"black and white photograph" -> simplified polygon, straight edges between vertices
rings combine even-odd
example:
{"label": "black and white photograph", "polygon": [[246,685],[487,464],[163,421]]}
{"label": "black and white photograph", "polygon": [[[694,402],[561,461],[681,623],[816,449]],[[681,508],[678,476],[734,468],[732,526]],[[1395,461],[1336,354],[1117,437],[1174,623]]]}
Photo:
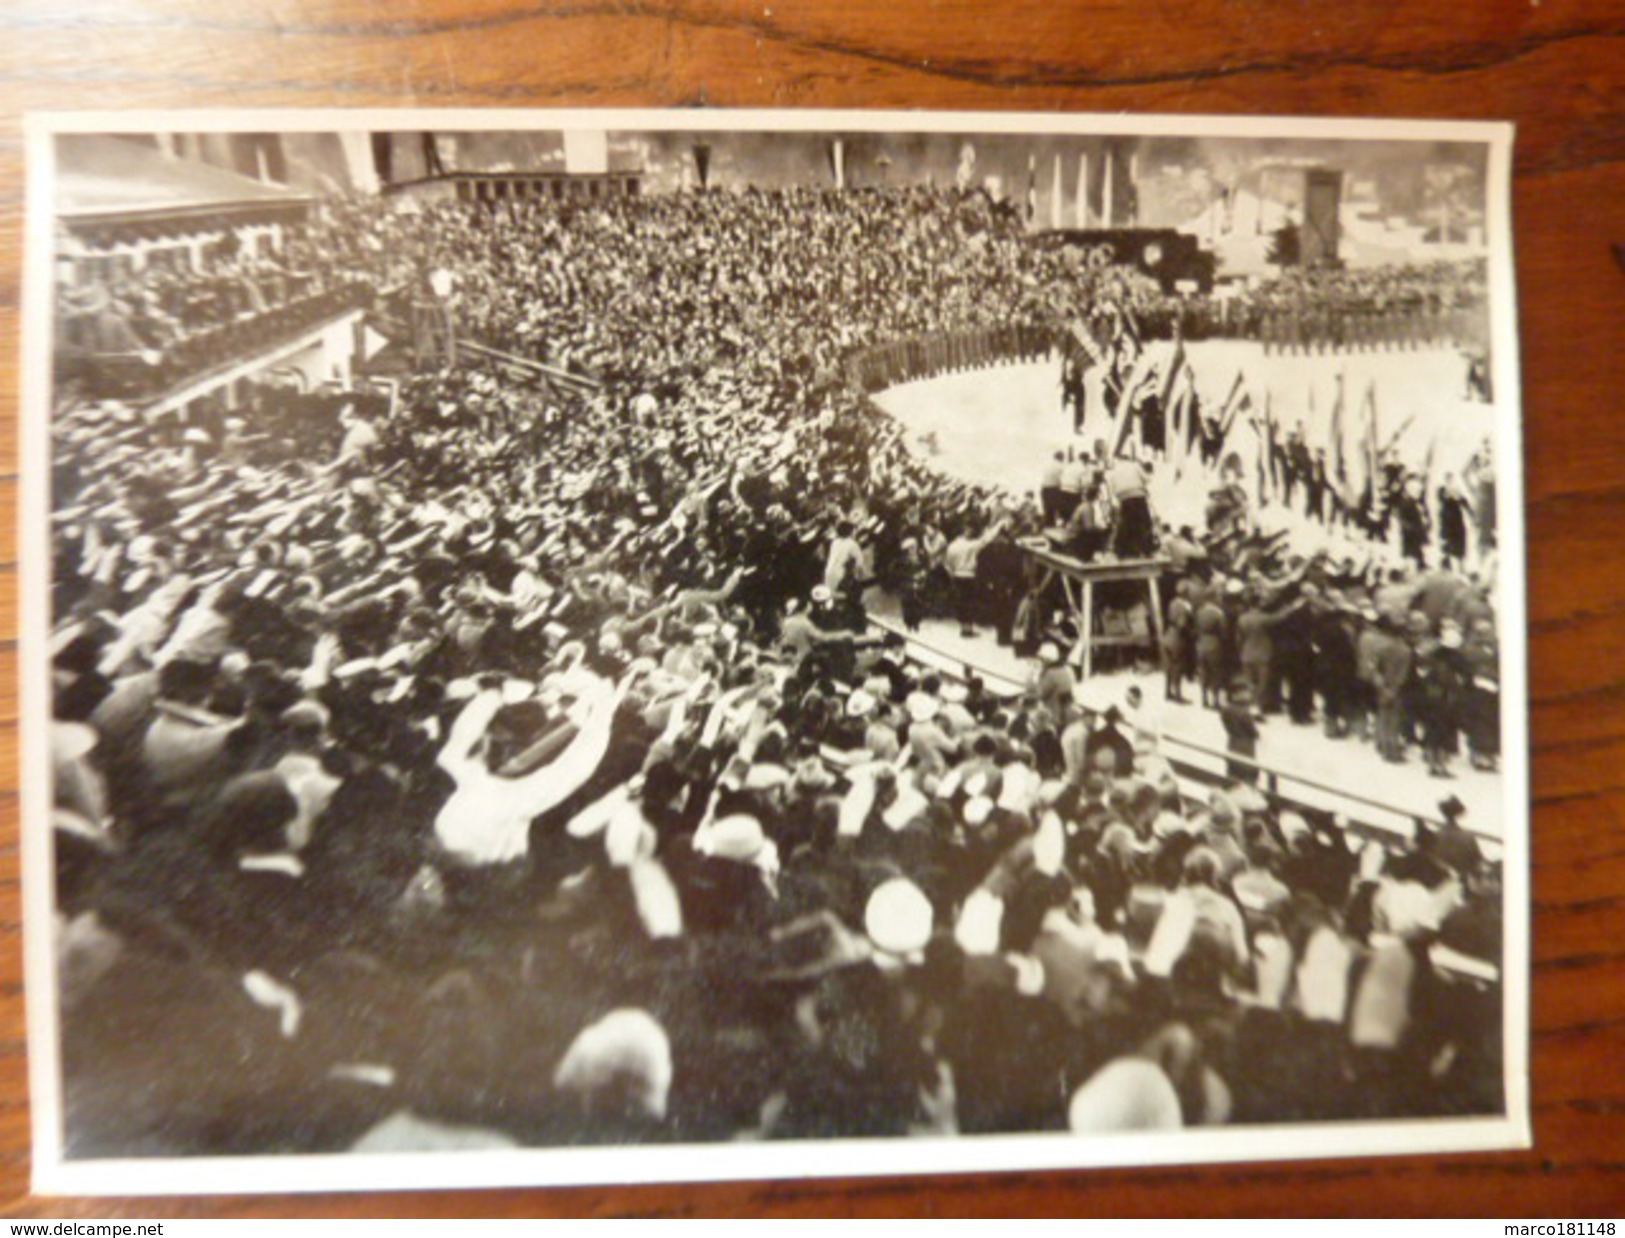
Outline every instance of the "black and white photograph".
{"label": "black and white photograph", "polygon": [[1415,1153],[1527,1145],[1528,840],[1521,460],[1505,125],[1418,122],[937,113],[399,112],[37,117],[31,138],[23,559],[23,839],[36,1184],[42,1190],[166,1192],[790,1177]]}

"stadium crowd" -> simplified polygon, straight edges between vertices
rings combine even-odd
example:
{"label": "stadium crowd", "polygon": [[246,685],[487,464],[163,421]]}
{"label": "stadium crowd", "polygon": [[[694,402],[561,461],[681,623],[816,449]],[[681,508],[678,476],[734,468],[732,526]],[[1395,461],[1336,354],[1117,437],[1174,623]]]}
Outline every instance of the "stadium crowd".
{"label": "stadium crowd", "polygon": [[[977,197],[900,190],[889,194],[709,193],[593,207],[389,216],[333,203],[330,265],[367,274],[381,292],[448,270],[468,332],[603,378],[599,391],[569,396],[470,365],[414,376],[390,397],[267,393],[261,409],[151,422],[127,404],[64,399],[53,420],[54,824],[68,1155],[257,1152],[1159,1128],[1500,1111],[1499,876],[1449,801],[1409,838],[1371,837],[1235,779],[1205,792],[1180,784],[1146,715],[1103,683],[1076,684],[1042,625],[1029,629],[1042,669],[1019,695],[923,669],[865,629],[862,594],[878,581],[915,617],[941,603],[978,622],[1001,551],[1041,527],[1037,505],[937,475],[841,375],[844,350],[912,331],[1090,310],[1088,277],[1027,267],[1018,225]],[[1227,654],[1267,704],[1356,679],[1305,677],[1297,656],[1346,619],[1357,592],[1341,566],[1237,553],[1216,563],[1193,548],[1181,567],[1205,693],[1204,615],[1216,606],[1282,651],[1262,669],[1245,637]],[[1372,593],[1380,628],[1402,618],[1412,668],[1456,647],[1462,595],[1400,569]]]}
{"label": "stadium crowd", "polygon": [[94,397],[144,398],[189,375],[247,353],[332,315],[337,310],[357,307],[373,295],[362,274],[322,263],[316,256],[316,237],[290,235],[278,251],[267,245],[247,246],[235,232],[227,232],[195,262],[186,248],[155,252],[139,267],[127,259],[103,259],[86,267],[84,277],[60,286],[56,317],[59,379]]}

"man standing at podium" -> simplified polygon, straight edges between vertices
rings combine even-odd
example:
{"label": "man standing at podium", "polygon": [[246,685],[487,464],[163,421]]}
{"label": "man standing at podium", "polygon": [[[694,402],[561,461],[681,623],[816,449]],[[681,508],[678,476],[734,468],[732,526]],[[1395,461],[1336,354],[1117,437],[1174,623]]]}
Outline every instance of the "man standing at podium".
{"label": "man standing at podium", "polygon": [[1148,481],[1143,467],[1131,457],[1121,456],[1111,464],[1107,476],[1108,486],[1117,511],[1117,523],[1112,545],[1113,554],[1121,560],[1150,558],[1155,553],[1156,539],[1148,498]]}

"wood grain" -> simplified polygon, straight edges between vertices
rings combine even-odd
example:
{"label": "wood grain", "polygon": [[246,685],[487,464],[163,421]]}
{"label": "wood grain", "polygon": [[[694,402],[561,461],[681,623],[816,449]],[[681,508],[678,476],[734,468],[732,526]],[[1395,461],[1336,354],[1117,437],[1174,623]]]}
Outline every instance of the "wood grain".
{"label": "wood grain", "polygon": [[721,106],[1133,111],[1512,119],[1518,123],[1514,202],[1524,381],[1534,810],[1532,1083],[1536,1148],[1525,1153],[1185,1169],[548,1191],[113,1201],[40,1200],[29,1195],[16,840],[15,645],[0,646],[0,1208],[9,1216],[459,1216],[1385,1214],[1596,1218],[1625,1212],[1625,626],[1625,427],[1620,339],[1625,280],[1608,247],[1625,239],[1625,12],[1615,0],[1465,0],[1455,3],[1145,0],[1092,4],[904,0],[878,5],[779,0],[745,6],[715,0],[522,2],[511,0],[276,0],[11,0],[0,14],[0,384],[0,638],[14,635],[16,574],[12,567],[22,184],[20,118],[29,110],[276,106]]}

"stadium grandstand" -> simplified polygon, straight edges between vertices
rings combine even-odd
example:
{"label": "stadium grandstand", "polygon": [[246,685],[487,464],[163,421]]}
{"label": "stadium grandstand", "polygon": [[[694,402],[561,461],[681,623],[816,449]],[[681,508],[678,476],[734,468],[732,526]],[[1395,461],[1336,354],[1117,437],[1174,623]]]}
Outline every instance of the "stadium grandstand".
{"label": "stadium grandstand", "polygon": [[[1083,156],[1031,156],[1003,180],[919,176],[831,141],[826,177],[750,176],[753,142],[646,140],[639,154],[579,135],[515,136],[482,163],[477,137],[416,134],[61,138],[51,460],[54,826],[67,1155],[127,1157],[1030,1132],[1092,1133],[1502,1113],[1499,632],[1482,256],[1344,263],[1336,228],[1320,227],[1316,259],[1235,283],[1195,231],[1164,228],[1127,143]],[[1388,395],[1423,370],[1448,388],[1449,430],[1437,405],[1391,408]]]}

